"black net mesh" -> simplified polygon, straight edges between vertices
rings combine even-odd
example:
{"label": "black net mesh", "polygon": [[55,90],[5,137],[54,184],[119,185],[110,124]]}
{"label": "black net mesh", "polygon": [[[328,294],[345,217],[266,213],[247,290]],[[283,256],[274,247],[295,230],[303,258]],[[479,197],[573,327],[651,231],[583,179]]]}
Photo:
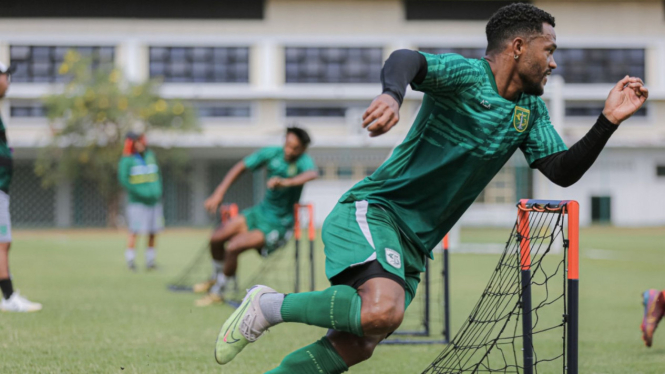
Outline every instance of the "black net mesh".
{"label": "black net mesh", "polygon": [[[545,208],[540,211],[522,212],[513,228],[505,248],[485,289],[466,321],[451,342],[423,373],[546,373],[565,372],[565,331],[567,311],[566,298],[566,261],[567,245],[565,225],[566,216],[561,209],[555,212]],[[530,328],[523,329],[524,316],[529,314],[532,321]],[[530,294],[531,308],[524,308],[523,298]],[[523,351],[525,333],[531,343]],[[525,361],[524,351],[530,358]]]}
{"label": "black net mesh", "polygon": [[399,328],[387,339],[382,343],[387,344],[423,344],[446,343],[446,327],[445,320],[446,314],[444,292],[445,281],[444,272],[444,260],[443,253],[437,253],[434,260],[429,260],[426,271],[421,274],[421,280],[416,295],[405,313],[404,318]]}
{"label": "black net mesh", "polygon": [[[239,303],[245,295],[246,290],[257,284],[267,285],[281,292],[291,293],[296,291],[296,241],[293,237],[287,244],[269,255],[263,256],[257,251],[247,251],[241,254],[238,263],[238,268],[236,278],[237,284],[230,283],[224,295],[226,301],[233,305]],[[167,286],[173,291],[191,292],[194,284],[210,279],[212,272],[211,257],[208,243],[206,242],[193,258],[173,280]],[[310,291],[310,276],[314,265],[309,259],[310,243],[304,230],[304,234],[300,240],[299,247],[298,269],[299,279],[298,292]],[[306,220],[301,224],[306,227],[308,221]]]}

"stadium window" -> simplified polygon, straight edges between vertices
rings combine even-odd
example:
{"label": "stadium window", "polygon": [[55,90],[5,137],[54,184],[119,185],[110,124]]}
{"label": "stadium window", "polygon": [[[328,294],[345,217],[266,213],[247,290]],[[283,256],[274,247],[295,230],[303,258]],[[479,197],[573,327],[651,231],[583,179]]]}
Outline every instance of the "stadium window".
{"label": "stadium window", "polygon": [[286,106],[286,117],[305,117],[303,118],[313,117],[338,118],[345,118],[347,107],[312,107],[290,106]]}
{"label": "stadium window", "polygon": [[351,179],[353,176],[353,167],[344,167],[340,166],[337,170],[337,175],[338,179]]}
{"label": "stadium window", "polygon": [[249,83],[249,47],[150,47],[150,60],[149,65],[150,77],[158,77],[169,83]]}
{"label": "stadium window", "polygon": [[10,116],[13,118],[42,118],[46,117],[46,109],[44,105],[40,103],[34,102],[36,103],[12,103],[10,106]]}
{"label": "stadium window", "polygon": [[286,47],[285,52],[285,71],[286,83],[378,83],[380,79],[380,72],[383,61],[383,53],[382,48],[330,48],[308,47]]}
{"label": "stadium window", "polygon": [[665,177],[665,165],[657,165],[656,168],[656,176],[659,177]]}
{"label": "stadium window", "polygon": [[592,222],[597,223],[611,223],[611,196],[591,196],[591,206]]}
{"label": "stadium window", "polygon": [[444,1],[426,0],[404,0],[405,15],[408,21],[432,20],[487,20],[500,8],[517,1],[500,1],[462,0],[458,1],[448,0]]}
{"label": "stadium window", "polygon": [[[565,117],[598,117],[604,108],[604,102],[598,101],[567,101],[565,108]],[[648,105],[644,105],[633,114],[633,117],[647,117]]]}
{"label": "stadium window", "polygon": [[563,77],[566,83],[615,83],[624,77],[625,75],[636,76],[644,78],[645,74],[645,49],[610,49],[586,48],[584,49],[559,49],[555,52],[554,56],[558,66],[552,73]]}
{"label": "stadium window", "polygon": [[455,53],[467,58],[480,59],[485,56],[485,48],[454,48],[432,47],[420,47],[419,50],[426,53],[434,54],[438,54]]}
{"label": "stadium window", "polygon": [[[189,0],[185,3],[169,6],[160,6],[154,1],[117,0],[112,2],[95,2],[75,0],[61,0],[56,2],[44,0],[24,0],[20,1],[4,0],[0,5],[3,18],[120,18],[167,19],[264,19],[265,0],[231,0],[212,2],[208,0]],[[6,1],[10,6],[3,6]]]}
{"label": "stadium window", "polygon": [[251,104],[245,104],[217,103],[215,102],[194,102],[193,105],[197,110],[198,116],[201,118],[251,118]]}
{"label": "stadium window", "polygon": [[114,47],[96,46],[36,46],[12,45],[10,48],[10,59],[12,64],[16,65],[16,71],[12,76],[12,81],[16,83],[22,83],[26,82],[37,83],[42,83],[65,82],[69,80],[69,75],[59,75],[59,69],[64,60],[66,53],[70,50],[75,50],[85,58],[90,58],[92,62],[92,69],[100,68],[111,69],[114,63]]}

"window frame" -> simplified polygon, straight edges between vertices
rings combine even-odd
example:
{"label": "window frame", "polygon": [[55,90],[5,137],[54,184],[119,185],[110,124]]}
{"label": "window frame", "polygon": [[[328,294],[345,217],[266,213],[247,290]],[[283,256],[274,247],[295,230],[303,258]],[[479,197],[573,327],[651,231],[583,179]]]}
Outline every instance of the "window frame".
{"label": "window frame", "polygon": [[[54,57],[57,48],[66,48],[66,50],[74,49],[87,48],[97,49],[97,54],[102,48],[111,50],[111,58],[109,62],[111,68],[115,68],[117,64],[118,54],[118,48],[117,44],[111,43],[95,43],[94,45],[82,43],[75,41],[65,44],[61,41],[50,43],[31,43],[30,41],[20,42],[15,42],[9,41],[8,45],[10,63],[20,65],[21,63],[34,64],[33,58],[34,48],[49,48],[49,62],[52,66],[52,71],[56,75],[50,76],[48,81],[35,81],[35,74],[28,74],[29,80],[21,80],[20,73],[18,79],[15,71],[12,77],[12,84],[67,84],[67,79],[57,80],[59,76],[58,70],[65,58],[63,53],[63,61],[56,60]],[[12,53],[12,48],[29,48],[31,60],[14,60]],[[93,58],[93,68],[97,68],[102,64],[102,60]]]}
{"label": "window frame", "polygon": [[204,102],[212,104],[221,104],[218,106],[226,106],[230,107],[235,106],[249,107],[249,117],[203,117],[199,116],[198,119],[202,126],[206,127],[229,126],[236,126],[244,128],[248,126],[255,126],[257,123],[259,104],[256,100],[231,101],[227,100],[202,100],[192,99],[187,101],[198,110],[198,106],[195,102]]}
{"label": "window frame", "polygon": [[[285,87],[301,85],[371,85],[380,84],[380,71],[383,65],[385,58],[385,47],[383,44],[371,43],[358,45],[354,44],[350,45],[339,45],[317,44],[315,45],[311,43],[303,45],[298,43],[292,43],[286,42],[282,45],[283,49],[283,83]],[[322,51],[323,50],[336,49],[347,50],[361,50],[365,49],[372,50],[378,50],[380,58],[376,62],[378,66],[377,72],[375,80],[353,82],[355,81],[346,81],[342,79],[339,81],[315,81],[311,82],[299,81],[290,81],[288,67],[290,63],[288,53],[289,49],[309,49]],[[370,68],[366,76],[373,80],[372,68]],[[299,64],[305,64],[305,62],[299,62]],[[296,79],[302,79],[299,75]],[[343,69],[342,65],[339,69]]]}
{"label": "window frame", "polygon": [[[250,86],[252,77],[252,44],[243,44],[215,45],[202,45],[183,43],[170,44],[150,43],[147,47],[147,75],[149,79],[161,79],[164,85],[177,84],[193,84],[216,85],[237,85]],[[247,58],[246,63],[247,72],[246,81],[195,81],[192,65],[197,62],[193,60],[192,55],[195,49],[209,49],[210,56],[204,61],[209,69],[208,77],[214,76],[214,66],[218,63],[215,63],[213,55],[215,49],[245,49]],[[168,66],[172,63],[170,54],[173,49],[185,49],[185,58],[188,69],[187,80],[179,81],[170,80],[166,75],[153,75],[152,67],[153,59],[152,50],[158,48],[166,50],[165,54],[169,57],[162,62],[164,65],[164,71],[168,70]]]}

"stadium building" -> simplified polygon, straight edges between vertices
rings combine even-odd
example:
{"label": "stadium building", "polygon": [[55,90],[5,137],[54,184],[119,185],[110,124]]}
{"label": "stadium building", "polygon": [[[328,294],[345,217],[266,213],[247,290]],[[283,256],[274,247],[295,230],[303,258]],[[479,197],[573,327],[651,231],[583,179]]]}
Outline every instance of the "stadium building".
{"label": "stadium building", "polygon": [[[184,4],[120,1],[105,3],[66,0],[58,2],[23,0],[22,6],[0,5],[0,61],[17,65],[10,90],[0,106],[16,160],[11,213],[15,226],[105,226],[106,209],[93,186],[82,181],[63,181],[55,188],[43,189],[33,171],[33,161],[50,136],[41,97],[58,90],[63,81],[57,70],[67,50],[74,47],[100,64],[118,65],[130,80],[163,79],[162,95],[187,100],[198,108],[203,132],[174,137],[152,133],[149,139],[154,144],[186,148],[192,161],[187,180],[165,174],[165,212],[168,225],[205,225],[209,220],[201,205],[232,164],[259,147],[281,144],[285,127],[296,124],[309,130],[314,140],[311,152],[320,168],[321,179],[307,185],[304,199],[315,203],[319,224],[346,188],[375,170],[404,136],[420,104],[423,95],[409,90],[401,111],[402,121],[391,133],[371,140],[360,128],[360,115],[380,91],[379,74],[383,62],[395,49],[408,48],[438,53],[451,52],[478,58],[484,55],[486,19],[508,1],[294,0],[264,0],[222,1],[211,7],[207,1],[191,0]],[[545,97],[554,126],[570,146],[593,125],[613,84],[627,74],[643,77],[651,92],[646,106],[616,132],[597,162],[581,181],[567,189],[560,189],[529,168],[519,151],[496,177],[462,219],[465,225],[512,225],[517,198],[570,199],[580,200],[582,225],[597,222],[624,226],[665,225],[665,115],[665,1],[533,1],[531,2],[555,15],[559,49],[554,56],[559,66],[546,87]],[[244,208],[261,199],[266,179],[259,173],[244,176],[226,197]]]}

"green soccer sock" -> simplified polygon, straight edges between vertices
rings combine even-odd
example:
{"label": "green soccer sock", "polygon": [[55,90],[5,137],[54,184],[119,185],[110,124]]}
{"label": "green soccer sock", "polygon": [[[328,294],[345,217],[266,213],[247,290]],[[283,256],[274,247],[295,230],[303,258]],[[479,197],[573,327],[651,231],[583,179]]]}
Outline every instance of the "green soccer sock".
{"label": "green soccer sock", "polygon": [[278,367],[265,374],[310,374],[314,373],[323,374],[338,374],[346,372],[349,369],[343,360],[326,337],[324,337],[315,343],[295,351],[286,356]]}
{"label": "green soccer sock", "polygon": [[344,332],[348,332],[358,336],[363,336],[361,321],[361,299],[356,290],[350,286],[342,285],[337,285],[322,291],[317,291],[302,293],[288,294],[284,299],[281,309],[281,316],[285,322],[298,322]]}

